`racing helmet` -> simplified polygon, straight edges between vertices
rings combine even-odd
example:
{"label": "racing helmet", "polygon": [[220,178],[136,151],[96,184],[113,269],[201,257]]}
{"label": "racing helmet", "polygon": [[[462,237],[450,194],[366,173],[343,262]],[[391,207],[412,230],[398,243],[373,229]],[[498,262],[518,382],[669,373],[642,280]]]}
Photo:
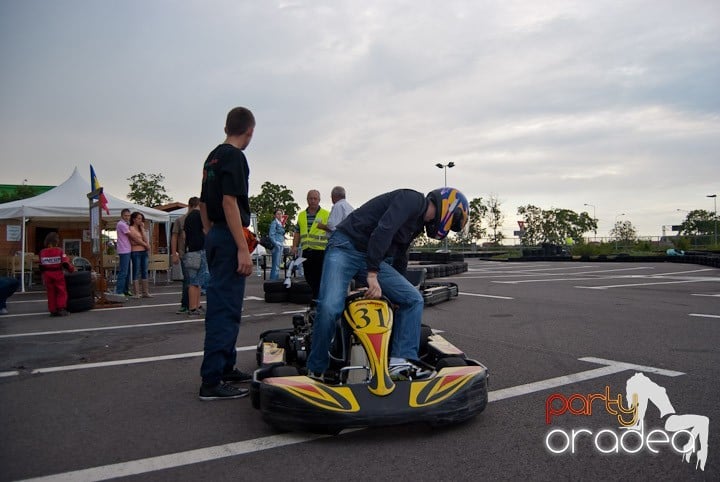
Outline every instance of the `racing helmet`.
{"label": "racing helmet", "polygon": [[434,219],[426,224],[426,234],[431,238],[441,240],[445,238],[451,230],[457,232],[461,231],[467,223],[469,214],[469,205],[466,197],[457,189],[450,187],[445,187],[434,190],[427,194],[427,199],[435,205],[436,209],[436,214]]}

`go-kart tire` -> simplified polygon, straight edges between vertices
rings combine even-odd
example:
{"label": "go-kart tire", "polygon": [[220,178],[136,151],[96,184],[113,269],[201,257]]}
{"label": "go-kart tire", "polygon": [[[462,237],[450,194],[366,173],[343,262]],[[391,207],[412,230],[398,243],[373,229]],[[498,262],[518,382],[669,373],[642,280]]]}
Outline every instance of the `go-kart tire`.
{"label": "go-kart tire", "polygon": [[67,304],[67,311],[73,313],[91,310],[94,306],[94,298],[92,295],[86,297],[74,299],[68,299]]}
{"label": "go-kart tire", "polygon": [[276,303],[287,302],[289,295],[287,289],[281,292],[277,291],[266,291],[264,294],[264,298],[265,302],[270,303]]}
{"label": "go-kart tire", "polygon": [[263,283],[264,294],[265,293],[287,292],[287,289],[284,283],[284,280],[268,280]]}
{"label": "go-kart tire", "polygon": [[93,297],[93,290],[92,285],[89,283],[85,284],[67,285],[67,292],[68,300],[78,299],[82,298]]}
{"label": "go-kart tire", "polygon": [[421,326],[419,346],[419,353],[422,355],[426,353],[428,348],[429,341],[429,337],[433,334],[432,329],[429,325],[422,324]]}
{"label": "go-kart tire", "polygon": [[296,304],[307,305],[311,303],[313,298],[312,297],[312,292],[306,293],[299,293],[291,291],[288,296],[288,302]]}
{"label": "go-kart tire", "polygon": [[295,293],[312,293],[312,289],[307,281],[303,278],[299,278],[292,282],[289,288],[289,292],[292,294]]}
{"label": "go-kart tire", "polygon": [[279,377],[298,376],[299,373],[296,367],[285,365],[280,366],[276,366],[271,369],[271,375],[269,376],[275,377]]}
{"label": "go-kart tire", "polygon": [[467,362],[463,358],[459,357],[445,357],[438,361],[436,365],[436,370],[440,370],[442,368],[449,367],[466,366]]}
{"label": "go-kart tire", "polygon": [[68,289],[75,286],[80,286],[91,285],[91,271],[74,271],[76,272],[67,273],[64,275],[66,286]]}

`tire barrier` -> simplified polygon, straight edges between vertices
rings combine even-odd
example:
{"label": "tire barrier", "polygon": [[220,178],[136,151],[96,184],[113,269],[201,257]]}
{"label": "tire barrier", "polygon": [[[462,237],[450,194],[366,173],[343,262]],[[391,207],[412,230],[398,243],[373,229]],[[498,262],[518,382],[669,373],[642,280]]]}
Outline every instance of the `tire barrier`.
{"label": "tire barrier", "polygon": [[91,310],[95,304],[91,273],[90,271],[77,271],[65,274],[65,281],[68,294],[67,311],[73,313]]}
{"label": "tire barrier", "polygon": [[279,280],[265,281],[263,285],[265,301],[269,303],[276,303],[287,302],[306,305],[312,301],[312,290],[309,284],[302,278],[294,278],[289,288],[285,287],[284,280]]}

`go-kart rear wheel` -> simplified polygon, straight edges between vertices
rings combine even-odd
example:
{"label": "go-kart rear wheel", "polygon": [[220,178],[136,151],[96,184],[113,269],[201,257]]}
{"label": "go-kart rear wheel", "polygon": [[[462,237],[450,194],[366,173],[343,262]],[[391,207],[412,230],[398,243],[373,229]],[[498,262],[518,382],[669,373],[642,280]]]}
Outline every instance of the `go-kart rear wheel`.
{"label": "go-kart rear wheel", "polygon": [[284,365],[280,366],[276,366],[272,368],[270,376],[275,377],[280,377],[295,376],[299,375],[297,368],[291,366]]}
{"label": "go-kart rear wheel", "polygon": [[439,370],[443,368],[448,367],[466,366],[467,362],[463,358],[459,357],[446,357],[441,359],[440,359],[436,365],[436,370],[440,371]]}
{"label": "go-kart rear wheel", "polygon": [[429,337],[433,335],[432,328],[428,325],[422,324],[421,326],[419,346],[419,351],[420,357],[428,352]]}

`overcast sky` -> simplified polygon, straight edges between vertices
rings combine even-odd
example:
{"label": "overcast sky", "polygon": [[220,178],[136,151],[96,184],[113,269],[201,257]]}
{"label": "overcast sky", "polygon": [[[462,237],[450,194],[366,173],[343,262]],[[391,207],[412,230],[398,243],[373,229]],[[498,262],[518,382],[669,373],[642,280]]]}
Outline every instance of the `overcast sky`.
{"label": "overcast sky", "polygon": [[630,220],[642,235],[660,236],[663,225],[679,224],[686,214],[677,210],[714,209],[708,194],[720,193],[720,4],[717,0],[525,1],[332,0],[316,1],[0,0],[0,159],[3,165],[0,183],[59,184],[77,167],[88,180],[90,162],[107,191],[118,197],[127,197],[130,176],[141,172],[164,174],[167,193],[177,202],[199,193],[202,161],[222,139],[227,110],[240,104],[251,109],[258,120],[253,141],[246,151],[251,167],[251,195],[266,181],[287,186],[303,208],[307,189],[320,189],[324,207],[331,208],[330,189],[338,184],[346,187],[350,203],[357,206],[377,194],[403,186],[426,192],[444,184],[443,171],[434,164],[454,162],[446,181],[472,198],[497,195],[506,216],[506,237],[516,228],[518,205],[586,211],[599,219],[599,235],[606,236],[617,218]]}

